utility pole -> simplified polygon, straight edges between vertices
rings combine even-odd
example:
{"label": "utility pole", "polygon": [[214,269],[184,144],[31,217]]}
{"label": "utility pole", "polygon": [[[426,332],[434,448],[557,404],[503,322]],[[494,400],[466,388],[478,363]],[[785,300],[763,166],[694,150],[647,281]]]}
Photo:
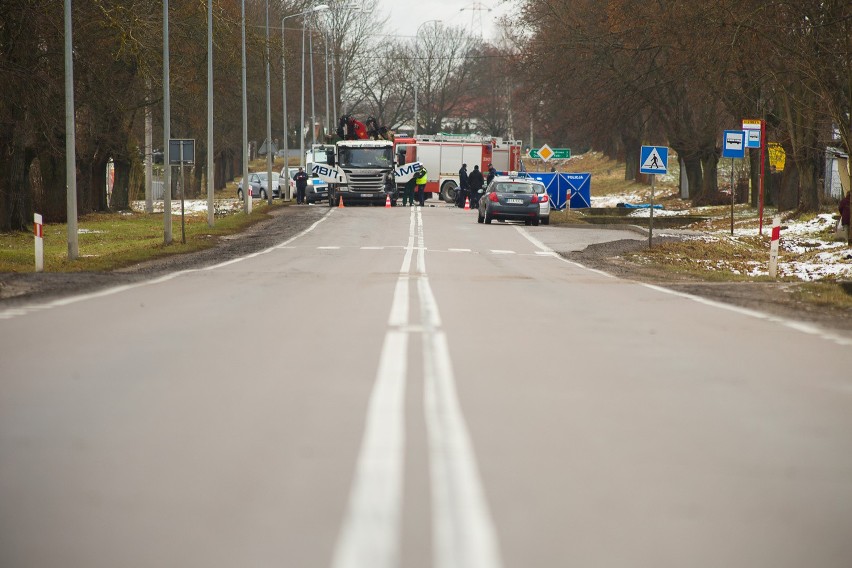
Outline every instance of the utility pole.
{"label": "utility pole", "polygon": [[76,135],[74,109],[73,74],[73,56],[72,19],[71,0],[65,0],[64,8],[65,44],[65,103],[66,125],[66,176],[67,252],[68,260],[76,260],[79,254],[78,241],[76,170]]}
{"label": "utility pole", "polygon": [[207,190],[208,226],[213,227],[215,222],[214,199],[214,186],[215,174],[213,140],[213,46],[212,42],[213,26],[212,5],[214,0],[207,0],[208,4],[208,81],[207,98],[208,102],[207,125]]}
{"label": "utility pole", "polygon": [[242,67],[242,135],[243,157],[242,175],[243,191],[245,202],[245,212],[250,215],[252,211],[251,187],[249,183],[248,174],[248,145],[247,122],[247,91],[246,40],[245,17],[245,0],[242,0],[241,4],[242,10],[241,14],[242,30],[242,59],[241,63]]}
{"label": "utility pole", "polygon": [[147,214],[153,214],[153,156],[152,152],[153,140],[153,114],[151,106],[151,83],[150,78],[146,80],[146,97],[145,118],[145,177],[146,181],[145,186],[145,210]]}
{"label": "utility pole", "polygon": [[270,53],[269,30],[269,0],[266,3],[266,123],[267,129],[266,133],[267,141],[267,150],[266,154],[267,158],[267,202],[270,207],[272,205],[273,195],[272,162],[272,145],[271,122],[271,95],[270,72]]}
{"label": "utility pole", "polygon": [[169,47],[168,0],[164,0],[163,5],[163,72],[164,110],[163,126],[164,134],[164,185],[163,189],[164,209],[164,245],[172,244],[171,191],[170,135],[170,106]]}

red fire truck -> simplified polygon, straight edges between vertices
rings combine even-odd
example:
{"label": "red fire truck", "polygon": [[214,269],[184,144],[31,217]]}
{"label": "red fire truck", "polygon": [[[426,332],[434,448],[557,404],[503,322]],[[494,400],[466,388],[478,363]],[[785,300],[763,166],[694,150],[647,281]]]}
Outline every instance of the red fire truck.
{"label": "red fire truck", "polygon": [[499,172],[517,171],[520,167],[521,141],[510,141],[488,136],[439,134],[435,135],[419,135],[415,137],[397,137],[394,141],[397,166],[419,161],[428,171],[428,181],[426,187],[427,197],[439,194],[441,199],[450,203],[454,202],[459,180],[458,172],[464,162],[468,165],[468,174],[472,171],[474,165],[479,165],[483,175],[487,175],[488,165],[492,163]]}

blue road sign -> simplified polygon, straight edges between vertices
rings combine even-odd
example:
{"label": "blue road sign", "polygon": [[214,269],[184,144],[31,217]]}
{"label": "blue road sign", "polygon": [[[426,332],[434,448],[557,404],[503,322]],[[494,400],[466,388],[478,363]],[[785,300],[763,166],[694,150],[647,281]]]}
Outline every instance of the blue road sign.
{"label": "blue road sign", "polygon": [[725,130],[723,138],[722,158],[737,158],[741,159],[745,157],[746,139],[746,135],[744,131],[740,130]]}
{"label": "blue road sign", "polygon": [[746,148],[761,148],[761,130],[753,129],[751,130],[746,130]]}
{"label": "blue road sign", "polygon": [[666,174],[667,170],[668,148],[657,146],[642,146],[640,154],[640,172],[644,174]]}

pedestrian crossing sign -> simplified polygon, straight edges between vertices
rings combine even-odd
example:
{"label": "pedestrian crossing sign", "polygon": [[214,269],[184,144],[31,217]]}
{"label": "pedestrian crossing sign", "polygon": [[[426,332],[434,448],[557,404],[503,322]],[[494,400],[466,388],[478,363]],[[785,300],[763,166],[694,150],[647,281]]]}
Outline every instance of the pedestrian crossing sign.
{"label": "pedestrian crossing sign", "polygon": [[640,172],[644,174],[666,174],[667,170],[668,148],[655,146],[642,146],[640,154]]}

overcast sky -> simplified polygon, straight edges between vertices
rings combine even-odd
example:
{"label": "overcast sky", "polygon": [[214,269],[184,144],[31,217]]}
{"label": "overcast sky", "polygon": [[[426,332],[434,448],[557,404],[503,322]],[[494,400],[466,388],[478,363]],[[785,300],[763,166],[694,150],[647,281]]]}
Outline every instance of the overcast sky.
{"label": "overcast sky", "polygon": [[[440,18],[443,23],[463,27],[477,34],[480,28],[480,17],[483,39],[492,39],[496,31],[494,23],[497,17],[510,13],[511,2],[500,0],[469,1],[465,0],[379,0],[380,10],[385,14],[389,14],[386,30],[388,34],[408,36],[414,36],[421,23]],[[480,6],[484,10],[475,10]]]}

